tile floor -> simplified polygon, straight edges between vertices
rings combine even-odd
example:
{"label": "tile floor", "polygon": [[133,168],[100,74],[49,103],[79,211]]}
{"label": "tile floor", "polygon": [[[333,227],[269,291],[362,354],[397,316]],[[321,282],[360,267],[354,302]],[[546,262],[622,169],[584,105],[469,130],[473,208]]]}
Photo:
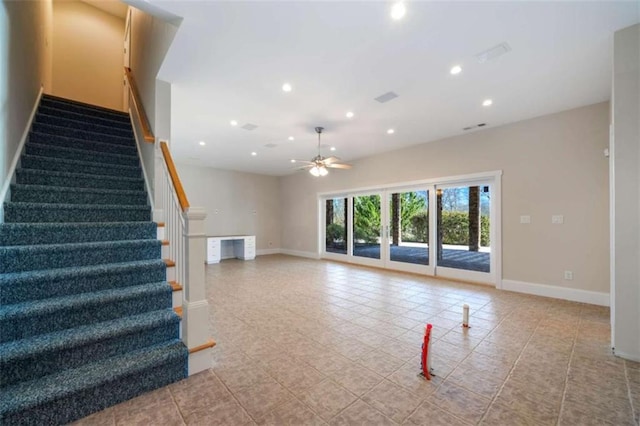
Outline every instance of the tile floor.
{"label": "tile floor", "polygon": [[[217,341],[210,370],[82,419],[78,424],[131,425],[180,425],[185,424],[220,425],[469,425],[638,425],[640,408],[640,365],[611,356],[609,346],[610,330],[608,308],[511,293],[482,286],[453,283],[430,278],[335,263],[276,255],[260,257],[251,262],[231,260],[207,267],[212,335]],[[429,382],[417,377],[424,324],[433,323],[432,366],[436,376]],[[463,302],[471,305],[470,330],[460,328]]]}

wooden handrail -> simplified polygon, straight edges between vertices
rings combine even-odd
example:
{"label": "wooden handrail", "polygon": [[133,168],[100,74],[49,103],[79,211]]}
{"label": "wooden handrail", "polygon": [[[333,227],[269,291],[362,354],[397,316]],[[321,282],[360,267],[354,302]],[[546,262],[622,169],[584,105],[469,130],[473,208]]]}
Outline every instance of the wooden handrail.
{"label": "wooden handrail", "polygon": [[173,161],[168,147],[167,143],[161,140],[160,144],[161,150],[171,179],[182,211],[186,211],[189,207],[189,203],[180,180]]}
{"label": "wooden handrail", "polygon": [[141,100],[133,75],[130,68],[124,67],[125,74],[130,89],[131,97],[132,98],[134,107],[139,118],[143,134],[144,140],[147,142],[154,143],[155,139],[154,135],[152,131]]}

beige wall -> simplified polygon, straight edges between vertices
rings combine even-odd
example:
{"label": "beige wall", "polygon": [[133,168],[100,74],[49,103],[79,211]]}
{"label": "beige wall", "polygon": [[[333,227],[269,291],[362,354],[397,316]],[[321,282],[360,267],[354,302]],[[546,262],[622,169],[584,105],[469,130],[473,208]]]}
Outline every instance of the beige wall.
{"label": "beige wall", "polygon": [[0,5],[0,180],[0,188],[12,177],[8,175],[10,166],[15,157],[23,134],[28,124],[28,120],[35,104],[41,85],[47,89],[51,79],[51,1],[27,2],[3,1]]}
{"label": "beige wall", "polygon": [[155,17],[135,8],[131,8],[131,34],[130,65],[152,129],[156,130],[156,109],[160,106],[156,105],[156,79],[161,65],[177,31],[178,27],[159,18]]}
{"label": "beige wall", "polygon": [[[171,120],[171,87],[169,83],[157,79],[158,72],[177,31],[178,27],[159,18],[153,16],[135,8],[130,8],[131,22],[130,66],[148,119],[157,141],[162,140],[170,140]],[[143,166],[148,177],[148,182],[151,193],[155,192],[156,181],[161,177],[155,173],[156,166],[154,152],[158,148],[154,144],[142,143],[140,147]],[[138,140],[142,140],[141,134],[136,124],[136,132],[139,136]]]}
{"label": "beige wall", "polygon": [[640,361],[640,24],[615,32],[614,41],[614,65],[612,118],[614,134],[612,146],[612,206],[613,210],[612,267],[613,283],[614,343],[616,355]]}
{"label": "beige wall", "polygon": [[184,164],[177,164],[176,166],[189,201],[190,205],[204,207],[207,213],[206,224],[206,231],[208,235],[240,235],[245,234],[256,235],[256,250],[279,249],[280,243],[281,216],[278,178],[276,177],[221,170]]}
{"label": "beige wall", "polygon": [[123,65],[124,61],[123,46],[125,23],[124,19],[109,14],[88,4],[78,1],[56,0],[53,4],[53,72],[52,91],[54,95],[118,110],[123,110]]}
{"label": "beige wall", "polygon": [[[608,163],[602,152],[608,145],[608,103],[602,103],[438,141],[371,157],[356,162],[352,171],[335,171],[325,178],[317,179],[307,174],[298,174],[281,178],[282,248],[290,251],[315,252],[317,245],[317,193],[498,170],[502,170],[502,223],[503,279],[601,292],[609,292],[608,225]],[[551,225],[551,217],[554,213],[564,215],[564,225]],[[530,215],[532,223],[524,226],[519,223],[519,215]],[[563,270],[573,270],[574,281],[564,281]]]}

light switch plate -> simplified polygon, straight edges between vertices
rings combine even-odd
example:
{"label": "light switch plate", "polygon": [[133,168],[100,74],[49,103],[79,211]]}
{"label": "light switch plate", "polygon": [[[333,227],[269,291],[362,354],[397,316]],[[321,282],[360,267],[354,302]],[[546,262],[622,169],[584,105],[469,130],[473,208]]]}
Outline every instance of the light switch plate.
{"label": "light switch plate", "polygon": [[520,218],[520,223],[523,224],[527,224],[531,223],[531,217],[528,215],[521,215]]}
{"label": "light switch plate", "polygon": [[563,215],[552,215],[552,224],[562,224],[564,223],[564,219]]}

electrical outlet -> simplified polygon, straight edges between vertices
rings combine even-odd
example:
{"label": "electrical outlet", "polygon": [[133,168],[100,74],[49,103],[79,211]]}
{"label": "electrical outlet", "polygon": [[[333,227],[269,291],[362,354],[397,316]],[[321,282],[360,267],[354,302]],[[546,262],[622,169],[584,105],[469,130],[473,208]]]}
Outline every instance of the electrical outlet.
{"label": "electrical outlet", "polygon": [[568,270],[567,270],[565,271],[564,272],[564,279],[567,280],[573,280],[573,272]]}
{"label": "electrical outlet", "polygon": [[552,224],[562,224],[564,223],[564,219],[563,215],[552,215]]}
{"label": "electrical outlet", "polygon": [[528,215],[521,215],[520,218],[520,223],[523,224],[527,224],[531,223],[531,217]]}

